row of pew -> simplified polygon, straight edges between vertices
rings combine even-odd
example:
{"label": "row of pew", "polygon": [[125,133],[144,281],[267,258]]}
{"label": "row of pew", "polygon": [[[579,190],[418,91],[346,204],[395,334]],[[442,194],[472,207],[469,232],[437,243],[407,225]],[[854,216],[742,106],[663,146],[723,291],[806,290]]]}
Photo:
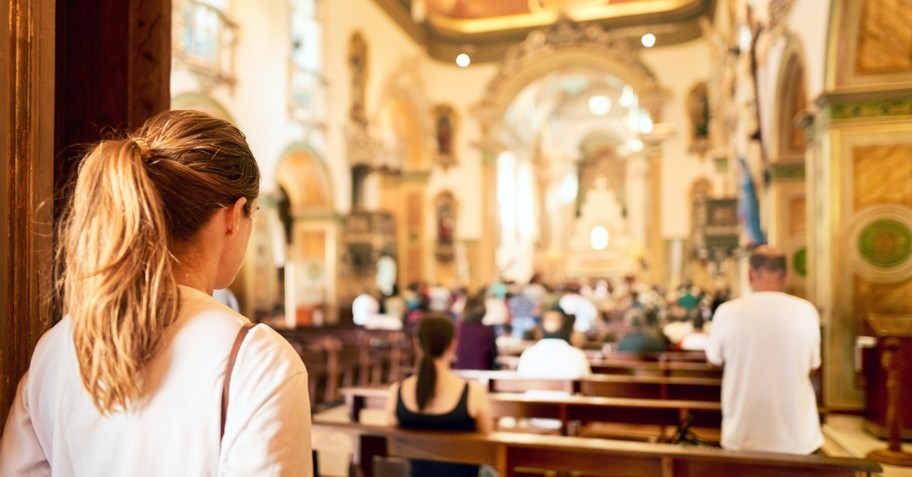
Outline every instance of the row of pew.
{"label": "row of pew", "polygon": [[374,469],[389,469],[382,464],[405,462],[413,458],[492,465],[503,476],[549,475],[625,475],[674,477],[698,475],[811,476],[871,475],[882,470],[876,463],[863,459],[737,452],[705,447],[689,447],[667,444],[683,437],[683,422],[696,438],[694,442],[717,442],[721,424],[721,369],[706,364],[704,353],[680,352],[641,354],[596,352],[589,355],[594,375],[578,379],[546,379],[525,377],[511,371],[457,371],[464,378],[482,383],[490,393],[492,413],[501,422],[508,417],[518,422],[548,418],[560,424],[554,431],[529,433],[527,428],[501,428],[492,435],[427,433],[366,425],[361,418],[366,409],[383,409],[388,398],[388,385],[412,372],[415,356],[411,341],[401,332],[324,328],[282,331],[307,364],[311,380],[311,397],[315,409],[346,402],[350,423],[315,421],[315,426],[353,434],[359,441],[358,473],[367,477],[387,477]]}

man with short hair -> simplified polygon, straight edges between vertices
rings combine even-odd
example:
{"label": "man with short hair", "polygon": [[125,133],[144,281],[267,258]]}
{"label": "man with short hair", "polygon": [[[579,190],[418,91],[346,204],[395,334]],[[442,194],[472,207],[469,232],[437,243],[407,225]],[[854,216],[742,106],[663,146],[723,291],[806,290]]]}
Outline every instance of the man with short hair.
{"label": "man with short hair", "polygon": [[532,346],[524,350],[519,359],[517,370],[519,374],[536,377],[572,379],[590,375],[591,369],[587,357],[582,350],[571,345],[569,341],[572,329],[569,323],[569,318],[560,307],[546,311],[543,315],[542,324],[543,337]]}
{"label": "man with short hair", "polygon": [[787,280],[786,259],[782,252],[771,247],[761,245],[750,256],[749,282],[753,293],[722,304],[716,312],[706,349],[707,360],[712,364],[724,367],[722,389],[723,418],[721,444],[726,449],[763,451],[802,454],[812,454],[825,443],[820,427],[815,395],[809,375],[821,365],[819,319],[817,311],[811,302],[783,293]]}

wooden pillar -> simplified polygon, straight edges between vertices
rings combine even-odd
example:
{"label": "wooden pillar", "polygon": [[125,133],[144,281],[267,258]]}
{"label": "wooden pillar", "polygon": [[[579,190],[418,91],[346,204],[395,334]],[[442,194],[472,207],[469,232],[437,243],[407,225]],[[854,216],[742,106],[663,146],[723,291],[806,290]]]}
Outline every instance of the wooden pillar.
{"label": "wooden pillar", "polygon": [[50,280],[53,161],[53,145],[48,139],[53,135],[54,78],[54,0],[12,0],[0,3],[0,84],[0,168],[3,175],[0,185],[0,226],[4,231],[0,236],[0,423],[4,423],[19,380],[27,369],[32,350],[41,333],[50,322]]}
{"label": "wooden pillar", "polygon": [[30,355],[42,331],[53,321],[51,298],[52,282],[50,273],[53,216],[59,209],[62,188],[75,172],[82,145],[96,141],[108,130],[138,127],[147,117],[169,107],[171,1],[167,0],[82,1],[12,0],[0,4],[0,74],[4,91],[0,95],[0,168],[5,174],[0,184],[0,221],[8,232],[0,238],[0,309],[4,310],[0,327],[0,422],[4,422],[19,380],[28,367]]}
{"label": "wooden pillar", "polygon": [[73,174],[81,151],[75,145],[95,142],[107,132],[136,128],[152,115],[170,107],[171,34],[171,0],[125,0],[114,2],[103,0],[57,1],[55,146],[56,158],[55,186],[59,189]]}

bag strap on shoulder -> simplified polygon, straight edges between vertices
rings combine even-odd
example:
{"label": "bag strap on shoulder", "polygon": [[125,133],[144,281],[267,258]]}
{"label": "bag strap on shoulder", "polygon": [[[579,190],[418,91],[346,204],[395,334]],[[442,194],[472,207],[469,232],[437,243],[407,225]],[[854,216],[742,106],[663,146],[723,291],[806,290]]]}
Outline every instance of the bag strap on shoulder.
{"label": "bag strap on shoulder", "polygon": [[224,384],[222,396],[221,418],[220,431],[220,440],[224,435],[227,412],[229,401],[229,389],[232,372],[237,356],[240,347],[249,331],[256,324],[247,322],[239,330],[228,358],[225,371]]}

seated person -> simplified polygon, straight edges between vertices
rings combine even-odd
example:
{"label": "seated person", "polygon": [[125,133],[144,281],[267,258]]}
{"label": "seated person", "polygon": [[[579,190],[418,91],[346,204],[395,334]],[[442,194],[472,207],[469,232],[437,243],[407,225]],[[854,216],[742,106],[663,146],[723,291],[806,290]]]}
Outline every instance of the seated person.
{"label": "seated person", "polygon": [[542,319],[542,339],[532,346],[524,350],[519,359],[517,372],[524,375],[537,377],[574,379],[591,374],[591,370],[587,357],[582,350],[571,345],[569,341],[573,330],[572,323],[560,307],[556,307],[544,312]]}
{"label": "seated person", "polygon": [[626,336],[617,343],[616,350],[622,352],[648,353],[649,352],[663,352],[668,350],[667,342],[655,335],[646,325],[648,319],[647,312],[641,309],[630,309],[625,316],[625,320],[628,330]]}
{"label": "seated person", "polygon": [[698,315],[693,322],[693,330],[680,341],[680,350],[695,351],[700,351],[705,350],[708,339],[708,335],[704,329],[704,319]]}
{"label": "seated person", "polygon": [[[449,366],[455,355],[454,327],[448,315],[436,313],[428,313],[418,321],[416,334],[420,347],[420,362],[417,374],[391,386],[386,412],[391,424],[406,429],[473,431],[488,433],[492,426],[491,414],[486,389],[476,382],[469,383],[452,373]],[[474,477],[478,476],[479,466],[474,465],[413,460],[411,464],[411,475],[415,477],[431,476]]]}
{"label": "seated person", "polygon": [[482,323],[486,310],[483,296],[475,296],[467,299],[457,326],[455,361],[453,365],[454,369],[465,369],[488,370],[494,369],[497,353],[496,339],[493,328]]}

